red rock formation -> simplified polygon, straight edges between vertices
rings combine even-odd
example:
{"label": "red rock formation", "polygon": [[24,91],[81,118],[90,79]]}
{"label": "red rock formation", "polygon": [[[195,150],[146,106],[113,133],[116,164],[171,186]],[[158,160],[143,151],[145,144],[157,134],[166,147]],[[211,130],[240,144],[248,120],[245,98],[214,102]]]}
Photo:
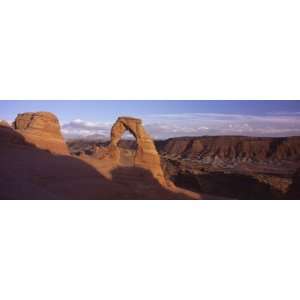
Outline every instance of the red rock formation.
{"label": "red rock formation", "polygon": [[8,125],[4,123],[0,123],[0,147],[3,148],[4,146],[15,145],[26,145],[26,143],[24,137],[20,135],[16,134],[16,131]]}
{"label": "red rock formation", "polygon": [[[174,138],[163,141],[157,141],[156,144],[162,157],[162,165],[165,173],[176,185],[202,193],[215,193],[229,198],[246,199],[277,199],[294,197],[297,190],[295,183],[290,187],[295,170],[300,167],[300,137],[283,137],[279,138],[261,137],[229,136],[206,136],[202,137],[186,137]],[[295,175],[292,182],[297,182]],[[292,191],[286,196],[288,189]]]}
{"label": "red rock formation", "polygon": [[57,118],[54,114],[47,112],[37,112],[35,113],[23,113],[18,115],[13,124],[14,129],[23,136],[28,143],[32,144],[38,148],[51,151],[52,153],[61,154],[69,154],[68,148],[65,142],[61,133],[60,128],[59,122]]}
{"label": "red rock formation", "polygon": [[171,183],[166,181],[162,170],[160,161],[160,157],[156,149],[153,141],[149,134],[145,130],[140,119],[129,117],[119,117],[113,126],[111,132],[111,142],[107,149],[108,149],[108,153],[113,160],[117,162],[120,160],[120,152],[118,144],[124,133],[127,129],[136,138],[137,146],[136,153],[134,159],[134,166],[142,168],[147,170],[151,172],[154,178],[157,179],[160,184],[165,185],[172,185]]}
{"label": "red rock formation", "polygon": [[198,199],[200,195],[181,189],[172,190],[163,186],[155,179],[150,171],[142,168],[131,167],[127,168],[120,165],[115,165],[112,160],[104,160],[96,159],[87,155],[82,155],[82,157],[67,155],[57,155],[49,151],[42,150],[31,143],[26,142],[24,137],[19,131],[9,127],[0,125],[0,199]]}
{"label": "red rock formation", "polygon": [[0,126],[11,127],[9,123],[8,122],[4,120],[0,120]]}
{"label": "red rock formation", "polygon": [[172,138],[165,141],[156,142],[160,153],[165,153],[169,155],[177,156],[183,158],[198,159],[205,160],[209,163],[216,159],[229,160],[254,161],[285,160],[300,161],[300,137],[285,137],[281,138],[230,136],[207,136],[203,137],[188,137]]}

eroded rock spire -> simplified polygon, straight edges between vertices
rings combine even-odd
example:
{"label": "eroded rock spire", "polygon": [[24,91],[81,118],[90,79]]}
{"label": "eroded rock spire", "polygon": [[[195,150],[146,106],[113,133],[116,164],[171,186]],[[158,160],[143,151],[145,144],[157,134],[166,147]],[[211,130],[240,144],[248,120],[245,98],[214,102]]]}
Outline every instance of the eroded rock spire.
{"label": "eroded rock spire", "polygon": [[26,113],[18,114],[13,124],[13,128],[23,136],[28,143],[32,144],[38,148],[51,151],[49,152],[60,154],[69,154],[68,148],[61,133],[59,122],[57,118],[54,114],[47,112],[30,112]]}

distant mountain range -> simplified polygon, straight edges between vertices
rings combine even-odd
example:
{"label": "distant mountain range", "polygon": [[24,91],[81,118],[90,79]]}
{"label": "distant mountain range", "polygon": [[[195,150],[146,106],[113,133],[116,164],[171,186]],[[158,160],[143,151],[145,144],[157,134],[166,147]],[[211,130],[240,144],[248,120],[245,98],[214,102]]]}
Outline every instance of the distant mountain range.
{"label": "distant mountain range", "polygon": [[77,134],[64,134],[64,137],[66,141],[76,140],[89,141],[107,141],[111,138],[109,137],[104,135],[98,134],[94,134],[86,136],[84,136]]}

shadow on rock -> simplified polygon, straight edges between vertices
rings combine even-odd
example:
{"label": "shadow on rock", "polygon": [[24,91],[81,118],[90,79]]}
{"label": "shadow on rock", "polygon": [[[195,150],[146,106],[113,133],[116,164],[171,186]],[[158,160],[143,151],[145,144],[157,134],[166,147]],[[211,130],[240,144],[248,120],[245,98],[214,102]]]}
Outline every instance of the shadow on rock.
{"label": "shadow on rock", "polygon": [[293,180],[291,186],[290,186],[286,196],[285,198],[287,199],[298,200],[300,199],[300,169],[298,169],[295,173],[293,177]]}
{"label": "shadow on rock", "polygon": [[203,193],[234,199],[280,199],[284,198],[283,194],[280,191],[276,190],[269,185],[258,180],[254,177],[240,174],[228,174],[219,172],[215,172],[207,174],[199,174],[197,175],[186,172],[187,173],[180,173],[172,178],[177,186],[189,189],[199,193]]}
{"label": "shadow on rock", "polygon": [[125,186],[122,195],[118,195],[118,199],[137,199],[189,199],[188,195],[183,193],[174,191],[163,186],[153,177],[152,173],[145,169],[137,167],[117,167],[111,172],[112,178],[112,182]]}
{"label": "shadow on rock", "polygon": [[144,169],[133,167],[118,167],[111,171],[111,180],[104,176],[94,167],[79,158],[68,155],[58,155],[46,150],[42,150],[27,142],[22,135],[11,128],[7,126],[0,126],[0,199],[188,199],[187,195],[171,191],[160,185],[150,172]]}
{"label": "shadow on rock", "polygon": [[11,128],[0,126],[0,198],[5,199],[97,199],[101,192],[101,185],[109,181],[92,167],[79,159],[66,155],[57,155],[45,150],[38,149],[33,145],[26,142],[22,135]]}

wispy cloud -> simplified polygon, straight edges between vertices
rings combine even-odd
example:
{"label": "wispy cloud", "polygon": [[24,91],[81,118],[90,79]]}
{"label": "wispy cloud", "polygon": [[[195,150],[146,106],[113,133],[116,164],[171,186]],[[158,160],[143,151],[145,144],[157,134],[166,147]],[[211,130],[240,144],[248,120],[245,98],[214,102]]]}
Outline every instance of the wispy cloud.
{"label": "wispy cloud", "polygon": [[[171,114],[164,114],[148,115],[143,118],[144,125],[147,131],[156,139],[181,136],[216,135],[238,135],[261,136],[283,136],[300,135],[300,117],[297,112],[288,114],[283,112],[274,114],[258,115],[229,114],[211,113],[193,113]],[[100,134],[109,138],[112,123],[92,122],[77,119],[62,125],[62,130],[65,135],[75,135],[85,136],[93,134]]]}
{"label": "wispy cloud", "polygon": [[104,136],[109,136],[112,123],[100,122],[96,122],[84,121],[80,119],[76,119],[72,121],[67,123],[63,123],[61,127],[63,135],[67,137],[85,137],[90,135],[97,134]]}
{"label": "wispy cloud", "polygon": [[157,138],[161,137],[191,135],[189,136],[206,135],[238,135],[261,136],[281,136],[300,135],[300,118],[298,114],[278,114],[254,115],[232,114],[206,113],[185,113],[181,114],[169,114],[149,115],[144,121],[151,134],[151,130],[155,133]]}

